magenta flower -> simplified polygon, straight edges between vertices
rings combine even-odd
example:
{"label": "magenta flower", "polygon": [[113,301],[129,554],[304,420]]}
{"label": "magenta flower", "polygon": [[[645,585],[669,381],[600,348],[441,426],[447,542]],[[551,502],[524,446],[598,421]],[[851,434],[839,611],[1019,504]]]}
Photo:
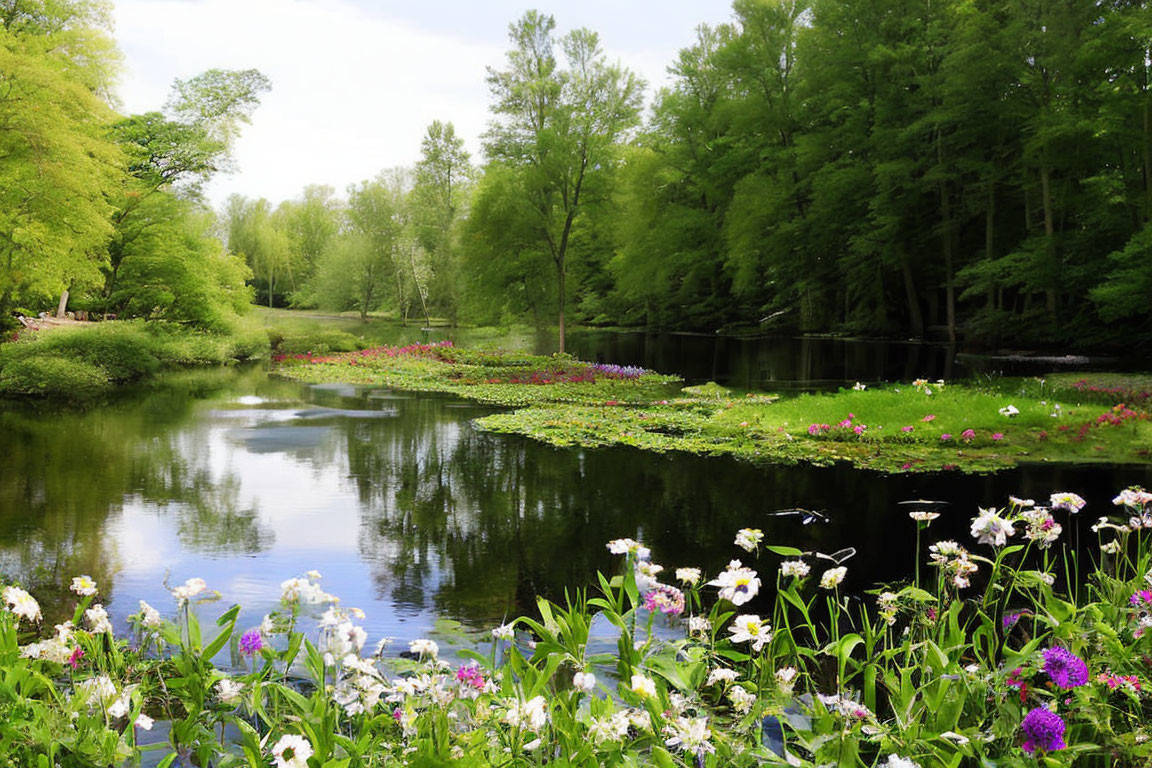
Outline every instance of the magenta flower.
{"label": "magenta flower", "polygon": [[657,610],[667,615],[678,615],[683,612],[685,605],[685,600],[683,592],[676,588],[668,585],[660,585],[646,593],[644,605],[647,610],[653,612]]}
{"label": "magenta flower", "polygon": [[1044,671],[1057,686],[1066,689],[1076,688],[1085,685],[1088,680],[1088,667],[1084,661],[1066,649],[1058,647],[1052,647],[1044,651]]}
{"label": "magenta flower", "polygon": [[485,683],[482,671],[476,662],[474,661],[467,664],[460,666],[456,674],[456,679],[463,684],[470,686],[478,690],[483,690]]}
{"label": "magenta flower", "polygon": [[846,419],[842,421],[836,426],[845,429],[852,427],[851,419]]}
{"label": "magenta flower", "polygon": [[81,658],[85,655],[84,651],[81,648],[77,647],[72,652],[67,662],[72,668],[73,670],[77,669]]}
{"label": "magenta flower", "polygon": [[910,425],[906,425],[901,428],[901,431],[905,433],[909,433],[913,432],[914,428]]}
{"label": "magenta flower", "polygon": [[1044,752],[1060,750],[1066,747],[1063,737],[1065,730],[1065,724],[1058,714],[1043,707],[1038,707],[1031,710],[1025,717],[1022,723],[1022,728],[1025,738],[1022,748],[1031,755],[1038,750]]}
{"label": "magenta flower", "polygon": [[950,441],[952,439],[952,435],[949,433],[944,433],[940,435],[940,440],[946,442],[946,441]]}
{"label": "magenta flower", "polygon": [[928,414],[921,419],[922,422],[930,422],[934,420],[935,420],[936,416],[933,414]]}
{"label": "magenta flower", "polygon": [[1152,606],[1152,590],[1140,590],[1132,595],[1130,598],[1130,604],[1134,606],[1140,606],[1142,602],[1146,606]]}
{"label": "magenta flower", "polygon": [[997,432],[992,434],[991,439],[995,441],[999,441],[1003,439],[1004,435],[1001,433]]}
{"label": "magenta flower", "polygon": [[239,648],[241,653],[247,655],[254,655],[258,653],[266,647],[264,640],[258,629],[253,629],[243,633],[239,641]]}
{"label": "magenta flower", "polygon": [[961,439],[968,443],[975,438],[976,434],[973,429],[965,429],[961,434]]}
{"label": "magenta flower", "polygon": [[813,436],[817,435],[819,432],[819,425],[813,423],[808,426],[808,433]]}
{"label": "magenta flower", "polygon": [[857,435],[862,435],[866,429],[866,425],[860,424],[853,427],[853,432]]}

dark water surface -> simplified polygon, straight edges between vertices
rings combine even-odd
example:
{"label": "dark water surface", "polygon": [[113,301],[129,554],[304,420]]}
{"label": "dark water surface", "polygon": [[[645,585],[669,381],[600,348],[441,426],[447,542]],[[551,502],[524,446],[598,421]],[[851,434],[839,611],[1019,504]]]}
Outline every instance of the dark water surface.
{"label": "dark water surface", "polygon": [[[1057,490],[1077,491],[1090,502],[1079,522],[1082,536],[1098,515],[1110,513],[1113,494],[1130,483],[1152,486],[1152,468],[1033,465],[991,476],[938,475],[888,476],[843,467],[757,466],[724,459],[645,453],[628,449],[556,449],[516,437],[482,434],[469,421],[491,410],[451,398],[336,385],[310,387],[277,380],[256,369],[190,371],[89,407],[6,407],[0,411],[0,575],[24,581],[49,608],[65,604],[70,577],[84,572],[96,578],[119,626],[142,598],[169,612],[173,605],[162,583],[200,576],[225,596],[215,611],[236,601],[244,605],[243,625],[255,625],[278,601],[281,581],[317,568],[327,590],[366,612],[370,639],[422,637],[441,616],[483,629],[530,608],[536,593],[560,598],[564,588],[590,584],[595,572],[616,566],[603,544],[622,535],[644,540],[665,567],[699,565],[714,575],[733,556],[752,561],[731,544],[737,528],[764,528],[769,542],[828,552],[852,545],[859,553],[848,564],[852,587],[908,576],[913,563],[914,529],[899,501],[925,497],[953,502],[931,534],[968,540],[967,526],[978,505],[1002,504],[1010,493],[1040,499]],[[761,382],[778,370],[781,383],[806,372],[816,381],[863,378],[909,378],[907,363],[851,349],[812,351],[819,363],[798,371],[794,349],[784,355],[726,358],[727,381]],[[915,375],[943,376],[947,363],[938,349],[920,350]],[[822,511],[831,522],[803,525],[797,517],[774,517],[771,512],[795,506]],[[606,346],[593,355],[573,344],[582,356],[668,368]],[[770,582],[778,558],[766,555],[757,566]]]}

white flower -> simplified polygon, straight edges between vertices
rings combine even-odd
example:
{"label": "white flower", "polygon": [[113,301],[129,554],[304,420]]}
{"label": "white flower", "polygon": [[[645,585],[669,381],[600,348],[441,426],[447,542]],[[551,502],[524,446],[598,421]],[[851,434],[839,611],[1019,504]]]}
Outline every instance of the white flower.
{"label": "white flower", "polygon": [[632,674],[629,688],[643,698],[654,697],[657,693],[655,682],[652,678],[638,674]]}
{"label": "white flower", "polygon": [[710,633],[712,627],[709,618],[694,616],[689,619],[689,634],[695,635],[706,636]]}
{"label": "white flower", "polygon": [[339,602],[335,597],[323,591],[318,584],[304,578],[292,578],[281,583],[281,601],[287,603],[300,603],[315,604],[329,602]]}
{"label": "white flower", "polygon": [[233,704],[238,701],[245,684],[228,678],[225,678],[218,681],[216,685],[216,693],[222,703],[229,704]]}
{"label": "white flower", "polygon": [[892,754],[888,756],[887,761],[882,764],[882,768],[920,768],[920,765],[909,759]]}
{"label": "white flower", "polygon": [[638,731],[646,731],[651,732],[653,728],[650,712],[642,709],[628,709],[627,715],[630,725]]}
{"label": "white flower", "polygon": [[514,625],[510,623],[508,624],[503,624],[491,630],[492,636],[497,639],[510,640],[514,638]]}
{"label": "white flower", "polygon": [[702,576],[700,568],[678,568],[675,572],[675,578],[680,582],[690,586],[696,586],[699,582]]}
{"label": "white flower", "polygon": [[134,725],[136,727],[149,732],[152,729],[154,722],[152,718],[142,713],[140,713],[135,720]]}
{"label": "white flower", "polygon": [[1027,526],[1024,534],[1027,539],[1038,542],[1040,548],[1045,549],[1051,546],[1059,537],[1062,531],[1062,526],[1058,524],[1049,512],[1042,508],[1032,508],[1024,511],[1021,515],[1021,519],[1026,522]]}
{"label": "white flower", "polygon": [[322,579],[322,577],[319,571],[314,569],[306,572],[305,575],[310,579],[314,581]]}
{"label": "white flower", "polygon": [[856,382],[852,389],[855,391],[866,391],[866,385],[860,382]]}
{"label": "white flower", "polygon": [[771,641],[772,636],[769,623],[761,621],[760,615],[738,615],[728,629],[732,633],[731,642],[749,642],[754,652],[759,652],[765,644]]}
{"label": "white flower", "polygon": [[437,643],[429,639],[419,639],[409,642],[409,652],[417,654],[422,658],[427,657],[433,659],[437,658],[439,649]]}
{"label": "white flower", "polygon": [[821,577],[820,582],[820,587],[827,590],[831,590],[837,588],[842,582],[846,576],[847,568],[843,566],[838,567],[826,570]]}
{"label": "white flower", "polygon": [[172,589],[171,592],[181,606],[193,598],[206,590],[206,583],[203,578],[195,577],[187,580],[184,585]]}
{"label": "white flower", "polygon": [[1120,549],[1119,542],[1114,540],[1100,545],[1101,551],[1107,554],[1117,554]]}
{"label": "white flower", "polygon": [[72,579],[70,589],[77,594],[83,596],[92,596],[97,594],[97,586],[94,580],[89,575],[81,575]]}
{"label": "white flower", "polygon": [[734,710],[738,713],[743,714],[749,711],[756,700],[756,696],[743,687],[739,686],[732,686],[729,690],[727,696]]}
{"label": "white flower", "polygon": [[271,616],[266,614],[262,620],[259,628],[261,633],[265,635],[270,635],[275,633],[275,624]]}
{"label": "white flower", "polygon": [[79,698],[87,703],[90,711],[105,710],[117,701],[119,694],[111,678],[106,675],[98,675],[98,676],[84,680],[76,685],[76,690]]}
{"label": "white flower", "polygon": [[1076,494],[1068,492],[1051,493],[1049,505],[1053,510],[1062,509],[1069,511],[1071,513],[1078,513],[1086,504],[1085,500]]}
{"label": "white flower", "polygon": [[530,752],[539,749],[542,744],[542,740],[539,737],[533,740],[524,744],[522,749],[526,752]]}
{"label": "white flower", "polygon": [[517,700],[510,702],[508,710],[503,721],[515,728],[526,728],[533,731],[540,731],[548,721],[547,704],[543,696],[537,696],[526,702],[521,702]]}
{"label": "white flower", "polygon": [[955,742],[956,744],[963,745],[969,743],[969,738],[953,731],[948,731],[940,734],[940,737]]}
{"label": "white flower", "polygon": [[636,553],[641,546],[638,542],[630,538],[622,538],[614,540],[608,542],[606,546],[610,553],[618,555]]}
{"label": "white flower", "polygon": [[124,691],[107,709],[107,714],[114,719],[125,717],[128,713],[130,709],[130,699],[128,691]]}
{"label": "white flower", "polygon": [[575,688],[585,691],[592,691],[596,684],[596,679],[594,673],[582,672],[576,672],[573,677],[573,684]]}
{"label": "white flower", "polygon": [[20,649],[20,656],[26,658],[44,660],[60,664],[69,663],[73,650],[57,637],[43,641],[29,644]]}
{"label": "white flower", "polygon": [[85,611],[84,616],[85,623],[90,632],[94,634],[111,633],[113,628],[106,611],[104,607],[100,605],[96,605]]}
{"label": "white flower", "polygon": [[1014,417],[1021,412],[1013,405],[1010,404],[1000,409],[999,408],[999,413],[1003,416],[1010,418]]}
{"label": "white flower", "polygon": [[1120,492],[1120,494],[1113,499],[1113,504],[1117,506],[1125,506],[1137,509],[1141,509],[1150,502],[1152,502],[1152,495],[1140,488],[1129,488]]}
{"label": "white flower", "polygon": [[795,684],[795,680],[798,674],[796,668],[790,666],[781,668],[775,672],[775,677],[780,688],[786,692],[791,691]]}
{"label": "white flower", "polygon": [[733,682],[738,678],[738,674],[735,670],[724,668],[716,668],[711,670],[706,681],[706,685],[710,686],[719,683],[729,683]]}
{"label": "white flower", "polygon": [[688,753],[698,753],[699,751],[714,752],[714,748],[709,741],[711,733],[707,723],[707,717],[692,718],[680,717],[665,728],[670,737],[665,742],[666,746],[680,749]]}
{"label": "white flower", "polygon": [[303,736],[292,734],[288,734],[281,737],[272,748],[272,752],[277,768],[307,768],[307,759],[314,754],[314,750],[310,742]]}
{"label": "white flower", "polygon": [[781,575],[785,577],[790,577],[798,579],[804,579],[810,572],[810,566],[802,560],[790,560],[781,562],[780,571]]}
{"label": "white flower", "polygon": [[158,611],[143,600],[139,600],[140,612],[140,622],[142,626],[151,629],[155,629],[160,627],[162,623],[162,619]]}
{"label": "white flower", "polygon": [[750,552],[754,552],[764,538],[763,530],[758,529],[744,528],[737,532],[734,543],[746,551]]}
{"label": "white flower", "polygon": [[719,575],[717,579],[708,582],[709,585],[720,587],[719,596],[737,606],[743,605],[752,599],[758,593],[761,583],[755,571],[741,566],[740,560],[733,560],[728,564],[728,569]]}
{"label": "white flower", "polygon": [[663,566],[643,560],[639,560],[636,564],[635,569],[635,579],[637,587],[641,593],[646,593],[656,588],[659,584],[657,577],[658,574],[663,571]]}
{"label": "white flower", "polygon": [[606,742],[619,742],[626,737],[630,723],[628,713],[624,711],[616,711],[608,718],[594,718],[589,726],[588,731],[594,744],[598,746]]}
{"label": "white flower", "polygon": [[917,522],[930,522],[940,517],[940,513],[923,510],[916,510],[909,513],[910,518]]}
{"label": "white flower", "polygon": [[885,591],[878,596],[877,601],[880,617],[885,621],[888,626],[895,624],[896,619],[898,595],[890,591]]}
{"label": "white flower", "polygon": [[39,622],[42,618],[41,608],[38,603],[27,591],[15,586],[10,586],[3,589],[2,596],[10,611],[18,617],[31,621]]}
{"label": "white flower", "polygon": [[1017,508],[1029,508],[1035,506],[1035,500],[1020,498],[1010,494],[1009,499],[1010,505]]}
{"label": "white flower", "polygon": [[971,527],[971,535],[977,538],[978,543],[989,544],[998,547],[1004,546],[1009,538],[1015,534],[1013,523],[1000,516],[997,510],[993,508],[980,508],[980,514],[974,518]]}

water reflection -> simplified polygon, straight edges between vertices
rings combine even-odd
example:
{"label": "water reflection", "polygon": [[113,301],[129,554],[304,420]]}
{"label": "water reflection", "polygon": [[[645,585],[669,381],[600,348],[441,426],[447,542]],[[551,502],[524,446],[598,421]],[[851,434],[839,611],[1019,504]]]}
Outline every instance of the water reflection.
{"label": "water reflection", "polygon": [[[201,575],[226,598],[207,614],[238,601],[245,606],[243,623],[254,624],[277,602],[280,581],[314,567],[323,573],[325,587],[368,613],[369,634],[414,639],[443,615],[483,629],[531,607],[537,593],[559,598],[566,587],[588,585],[595,572],[616,566],[603,543],[620,535],[644,539],[667,568],[692,564],[716,573],[734,556],[750,559],[731,545],[735,530],[746,525],[764,528],[768,542],[827,552],[854,545],[859,553],[849,564],[850,587],[904,577],[911,571],[915,530],[898,502],[920,497],[954,502],[933,528],[934,537],[965,538],[975,506],[1002,503],[1009,493],[1043,499],[1052,490],[1076,490],[1090,501],[1081,528],[1108,511],[1114,491],[1131,483],[1152,484],[1149,467],[1026,467],[989,477],[946,475],[888,477],[852,469],[748,465],[727,460],[623,450],[559,450],[516,437],[485,435],[469,423],[488,410],[447,398],[341,386],[303,387],[250,370],[198,373],[82,410],[0,410],[0,571],[29,584],[58,614],[68,608],[67,581],[80,572],[95,576],[119,621],[142,600],[170,607],[163,583]],[[829,519],[804,525],[800,516],[773,513],[796,507],[820,511]],[[770,557],[757,566],[770,573],[777,558]]]}

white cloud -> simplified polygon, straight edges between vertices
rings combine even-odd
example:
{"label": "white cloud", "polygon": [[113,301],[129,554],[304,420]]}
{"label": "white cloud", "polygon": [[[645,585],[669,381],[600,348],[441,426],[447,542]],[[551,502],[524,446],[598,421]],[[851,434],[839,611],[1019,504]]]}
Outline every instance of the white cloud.
{"label": "white cloud", "polygon": [[[173,78],[192,76],[210,68],[258,68],[274,84],[236,146],[238,174],[217,177],[207,191],[216,204],[233,192],[277,201],[295,196],[308,183],[330,184],[340,190],[387,167],[414,163],[425,127],[434,119],[451,120],[475,156],[479,154],[479,138],[488,119],[488,92],[484,81],[485,67],[502,65],[506,42],[493,39],[493,22],[480,29],[463,15],[458,26],[443,17],[433,20],[395,13],[391,16],[347,0],[118,0],[116,34],[128,66],[120,90],[125,111],[133,113],[161,108]],[[690,16],[681,2],[675,33],[661,27],[660,40],[636,30],[633,50],[619,50],[613,45],[630,36],[619,29],[627,20],[613,19],[616,31],[603,39],[609,56],[634,69],[652,85],[665,82],[664,70],[680,47],[691,42]],[[726,18],[727,0],[700,3],[703,22]],[[563,9],[547,8],[564,30]],[[645,3],[648,13],[659,13],[656,3]],[[579,17],[574,23],[595,24]]]}

